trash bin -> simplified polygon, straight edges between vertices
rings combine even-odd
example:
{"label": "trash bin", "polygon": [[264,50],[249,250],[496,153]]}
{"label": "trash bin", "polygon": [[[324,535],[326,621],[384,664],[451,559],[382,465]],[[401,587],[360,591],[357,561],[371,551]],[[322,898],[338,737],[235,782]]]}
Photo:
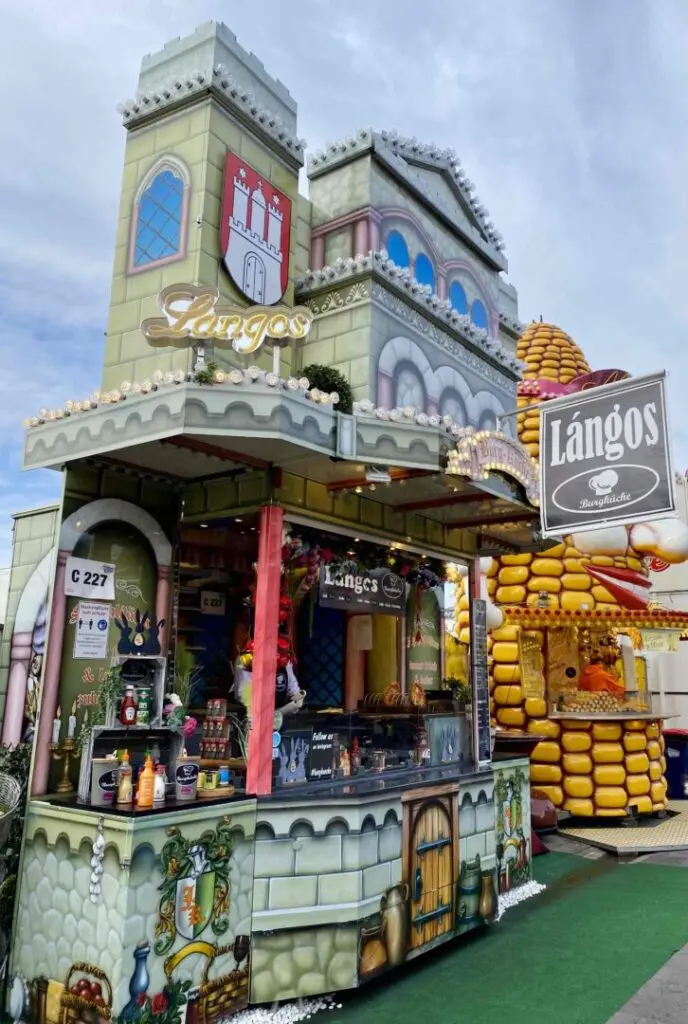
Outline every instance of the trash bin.
{"label": "trash bin", "polygon": [[669,799],[683,800],[687,798],[685,787],[688,782],[688,730],[680,729],[664,729],[666,766],[666,778],[668,786],[668,794]]}

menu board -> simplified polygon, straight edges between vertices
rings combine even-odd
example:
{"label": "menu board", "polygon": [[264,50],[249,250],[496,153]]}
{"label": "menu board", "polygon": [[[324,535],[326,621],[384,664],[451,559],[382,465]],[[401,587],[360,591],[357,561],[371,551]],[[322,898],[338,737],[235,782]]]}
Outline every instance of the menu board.
{"label": "menu board", "polygon": [[522,631],[519,638],[519,660],[521,675],[521,685],[522,693],[525,698],[545,698],[544,660],[539,641],[536,637],[530,636]]}
{"label": "menu board", "polygon": [[310,756],[309,779],[314,780],[331,778],[333,774],[334,742],[334,731],[318,728],[313,728]]}
{"label": "menu board", "polygon": [[487,654],[486,601],[474,598],[471,603],[470,633],[471,637],[471,672],[473,684],[473,707],[474,713],[475,759],[479,764],[491,761],[491,740],[488,669]]}

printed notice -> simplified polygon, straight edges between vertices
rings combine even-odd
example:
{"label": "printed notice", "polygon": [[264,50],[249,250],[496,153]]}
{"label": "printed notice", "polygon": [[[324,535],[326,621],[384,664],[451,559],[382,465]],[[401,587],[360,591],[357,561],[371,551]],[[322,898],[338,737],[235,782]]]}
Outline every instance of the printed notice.
{"label": "printed notice", "polygon": [[313,780],[331,778],[333,774],[334,732],[314,728],[312,738],[309,779]]}
{"label": "printed notice", "polygon": [[73,659],[105,659],[108,655],[108,632],[110,612],[110,606],[105,604],[86,602],[78,602],[76,620]]}

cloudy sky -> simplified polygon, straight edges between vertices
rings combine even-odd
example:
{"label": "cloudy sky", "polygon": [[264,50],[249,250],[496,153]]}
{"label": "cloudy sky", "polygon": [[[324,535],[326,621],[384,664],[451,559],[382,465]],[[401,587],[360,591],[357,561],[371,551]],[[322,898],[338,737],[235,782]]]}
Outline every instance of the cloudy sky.
{"label": "cloudy sky", "polygon": [[223,20],[288,88],[299,103],[300,133],[313,149],[363,126],[395,128],[405,134],[455,149],[506,242],[510,279],[520,291],[520,318],[556,321],[581,344],[594,368],[620,366],[634,373],[668,369],[677,469],[688,466],[686,313],[688,230],[688,4],[683,0],[479,0],[346,0],[262,0],[262,4],[217,0],[3,0],[0,36],[0,88],[5,99],[0,137],[0,360],[0,566],[9,562],[11,512],[59,497],[58,474],[20,472],[21,420],[41,408],[90,393],[99,383],[124,141],[116,104],[134,94],[141,57],[209,19]]}

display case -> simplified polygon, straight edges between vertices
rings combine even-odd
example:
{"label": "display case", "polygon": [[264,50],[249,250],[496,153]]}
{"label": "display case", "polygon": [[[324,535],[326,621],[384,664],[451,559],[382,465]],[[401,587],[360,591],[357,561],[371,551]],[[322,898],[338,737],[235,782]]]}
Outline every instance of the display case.
{"label": "display case", "polygon": [[573,718],[594,719],[598,716],[605,718],[616,716],[623,718],[653,717],[653,703],[652,694],[645,690],[628,690],[622,693],[578,691],[561,694],[551,706],[550,718]]}

